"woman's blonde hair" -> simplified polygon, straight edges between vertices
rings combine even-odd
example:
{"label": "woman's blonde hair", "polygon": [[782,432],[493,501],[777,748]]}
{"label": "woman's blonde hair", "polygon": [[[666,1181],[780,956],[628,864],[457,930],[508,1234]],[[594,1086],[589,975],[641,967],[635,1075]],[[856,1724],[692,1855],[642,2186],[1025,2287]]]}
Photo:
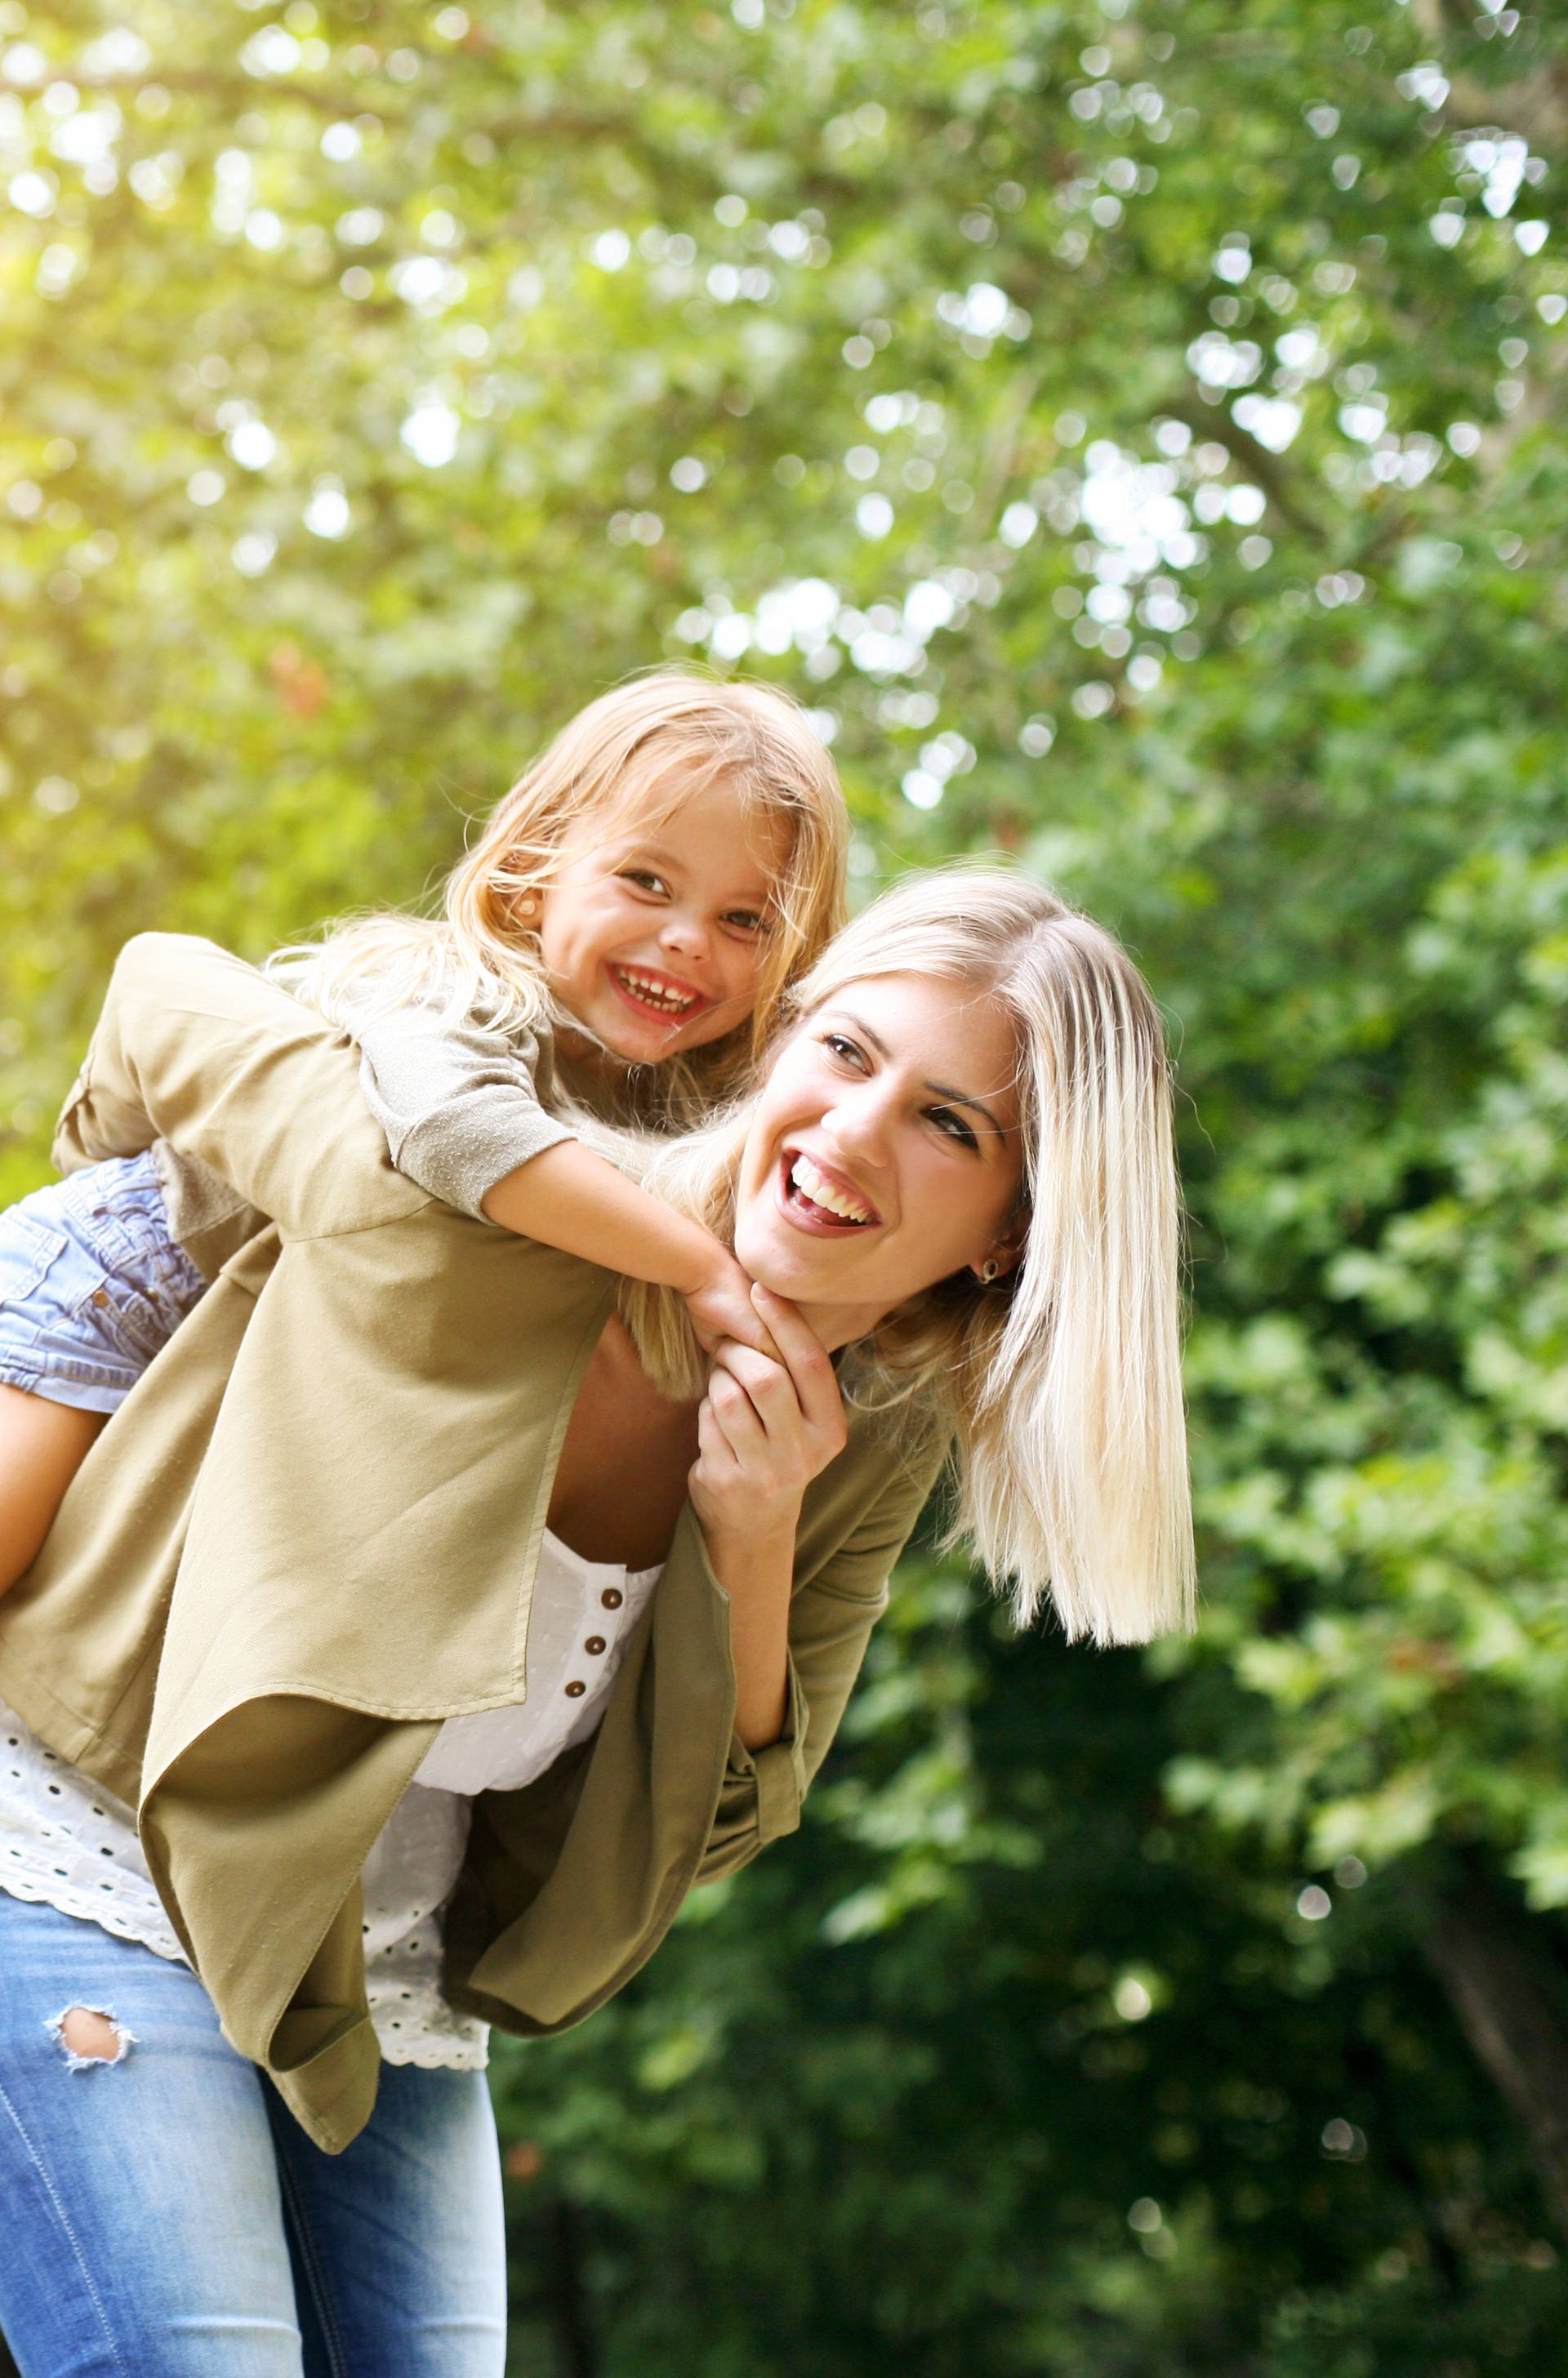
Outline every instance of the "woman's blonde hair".
{"label": "woman's blonde hair", "polygon": [[[895,1309],[841,1367],[841,1381],[860,1402],[946,1399],[956,1435],[955,1498],[947,1542],[967,1541],[995,1580],[1012,1579],[1015,1616],[1027,1624],[1048,1595],[1068,1637],[1133,1643],[1193,1623],[1195,1579],[1180,1362],[1180,1206],[1173,1145],[1171,1083],[1161,1016],[1138,970],[1111,934],[1021,872],[959,866],[899,882],[843,931],[798,986],[790,1005],[802,1018],[864,979],[905,973],[962,983],[1006,1009],[1016,1028],[1022,1140],[1023,1257],[1012,1275],[983,1287],[966,1267]],[[653,1153],[645,1181],[729,1240],[750,1104]],[[681,1301],[643,1283],[624,1283],[621,1307],[651,1373],[692,1393],[702,1371]]]}
{"label": "woman's blonde hair", "polygon": [[786,991],[841,925],[848,831],[846,808],[834,763],[803,709],[780,688],[673,667],[651,671],[611,689],[576,714],[504,796],[446,882],[440,918],[383,913],[340,923],[319,943],[278,952],[269,967],[311,1005],[340,1024],[433,998],[452,1016],[475,1012],[503,1030],[557,1020],[541,968],[537,934],[540,895],[558,873],[573,831],[595,816],[608,837],[634,818],[655,823],[696,790],[722,778],[750,814],[785,823],[788,853],[775,884],[751,1022],[721,1040],[658,1066],[663,1120],[694,1120],[742,1083],[778,1027]]}

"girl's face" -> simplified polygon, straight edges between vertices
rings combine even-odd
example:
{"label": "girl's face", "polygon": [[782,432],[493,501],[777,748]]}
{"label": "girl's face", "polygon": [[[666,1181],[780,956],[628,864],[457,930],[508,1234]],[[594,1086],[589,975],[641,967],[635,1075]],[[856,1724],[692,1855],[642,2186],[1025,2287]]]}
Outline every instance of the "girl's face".
{"label": "girl's face", "polygon": [[652,1063],[721,1039],[750,1016],[772,913],[773,889],[789,858],[788,829],[781,819],[753,813],[723,779],[694,789],[664,816],[623,822],[609,841],[586,823],[565,847],[561,871],[543,892],[539,932],[544,967],[556,997],[597,1039],[628,1063]]}
{"label": "girl's face", "polygon": [[902,1302],[962,1267],[977,1267],[992,1255],[1005,1271],[1016,1261],[1019,1227],[1014,1216],[1022,1178],[1016,1045],[1012,1023],[998,1003],[971,985],[905,974],[854,982],[800,1025],[778,1051],[748,1130],[738,1185],[735,1252],[742,1265],[763,1284],[809,1308],[829,1343],[861,1333]]}

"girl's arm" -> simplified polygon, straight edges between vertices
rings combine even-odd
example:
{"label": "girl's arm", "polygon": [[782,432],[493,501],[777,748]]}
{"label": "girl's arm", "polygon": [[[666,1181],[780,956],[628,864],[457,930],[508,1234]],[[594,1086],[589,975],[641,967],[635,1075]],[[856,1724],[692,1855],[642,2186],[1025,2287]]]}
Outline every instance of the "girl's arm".
{"label": "girl's arm", "polygon": [[[118,956],[87,1058],[63,1109],[53,1152],[60,1171],[142,1150],[158,1138],[207,1163],[288,1235],[308,1236],[362,1226],[416,1209],[425,1195],[475,1212],[468,1189],[522,1183],[529,1164],[510,1174],[493,1151],[498,1128],[555,1161],[534,1222],[526,1218],[535,1193],[504,1196],[493,1220],[631,1276],[668,1279],[689,1296],[699,1331],[766,1340],[745,1298],[745,1277],[717,1242],[571,1139],[565,1127],[545,1115],[517,1063],[493,1063],[481,1087],[512,1088],[504,1115],[481,1125],[474,1073],[462,1048],[449,1052],[447,1081],[429,1070],[436,1036],[420,1035],[423,1070],[416,1098],[399,1085],[400,1103],[372,1098],[373,1121],[355,1089],[371,1089],[371,1075],[344,1033],[246,962],[199,937],[150,933],[132,938]],[[476,1151],[466,1176],[432,1182],[436,1141],[451,1146],[466,1116]],[[392,1170],[416,1142],[419,1101],[447,1121],[418,1150],[418,1174]],[[639,1248],[650,1262],[669,1269],[639,1268]]]}
{"label": "girl's arm", "polygon": [[749,1298],[749,1277],[712,1234],[631,1181],[608,1160],[577,1142],[563,1138],[508,1173],[485,1194],[480,1207],[488,1220],[631,1278],[668,1284],[685,1298],[700,1339],[709,1352],[727,1336],[765,1351],[771,1343]]}
{"label": "girl's arm", "polygon": [[673,1210],[580,1142],[540,1097],[549,1079],[549,1053],[530,1032],[507,1033],[473,1016],[452,1016],[438,999],[367,1018],[352,1027],[364,1058],[362,1086],[399,1171],[434,1196],[471,1215],[629,1277],[666,1284],[685,1297],[700,1339],[709,1351],[726,1335],[766,1351],[769,1342],[748,1299],[748,1278],[713,1234]]}

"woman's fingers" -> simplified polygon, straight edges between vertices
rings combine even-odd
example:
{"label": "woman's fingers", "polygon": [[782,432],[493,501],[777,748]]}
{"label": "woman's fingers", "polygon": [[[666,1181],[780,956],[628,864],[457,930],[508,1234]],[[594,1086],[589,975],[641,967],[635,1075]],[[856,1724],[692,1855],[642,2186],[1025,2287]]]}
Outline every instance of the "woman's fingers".
{"label": "woman's fingers", "polygon": [[734,1458],[710,1399],[705,1399],[698,1411],[698,1466],[712,1475],[722,1467],[732,1467]]}
{"label": "woman's fingers", "polygon": [[729,1339],[721,1341],[714,1355],[714,1378],[721,1376],[733,1380],[761,1412],[779,1412],[799,1399],[790,1373],[778,1362],[770,1359],[746,1345]]}
{"label": "woman's fingers", "polygon": [[693,1469],[715,1491],[734,1492],[744,1483],[745,1466],[727,1430],[722,1417],[715,1409],[710,1399],[705,1399],[698,1415],[698,1459]]}
{"label": "woman's fingers", "polygon": [[759,1311],[779,1351],[778,1362],[730,1338],[718,1343],[699,1419],[700,1483],[730,1502],[743,1501],[748,1523],[776,1507],[797,1504],[805,1487],[840,1451],[848,1436],[843,1407],[832,1364],[820,1342],[794,1306],[765,1291],[753,1290]]}
{"label": "woman's fingers", "polygon": [[839,1388],[831,1361],[817,1336],[793,1303],[754,1281],[752,1299],[771,1332],[794,1385],[801,1407],[809,1422],[841,1445],[847,1434]]}
{"label": "woman's fingers", "polygon": [[[728,1445],[739,1459],[754,1457],[766,1441],[766,1431],[745,1387],[726,1369],[717,1369],[710,1379],[706,1401]],[[766,1358],[756,1357],[757,1362],[766,1363]]]}

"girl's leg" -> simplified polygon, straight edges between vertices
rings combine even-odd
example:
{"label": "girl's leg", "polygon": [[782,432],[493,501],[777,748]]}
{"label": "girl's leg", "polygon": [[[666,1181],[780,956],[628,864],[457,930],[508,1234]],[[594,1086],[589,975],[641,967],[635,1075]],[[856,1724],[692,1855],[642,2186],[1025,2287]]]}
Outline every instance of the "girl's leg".
{"label": "girl's leg", "polygon": [[146,1156],[98,1164],[30,1195],[0,1214],[0,1593],[33,1562],[69,1484],[107,1416],[115,1411],[205,1290],[203,1278],[172,1237],[153,1159]]}
{"label": "girl's leg", "polygon": [[50,1401],[38,1395],[0,1383],[0,1592],[4,1592],[30,1567],[41,1548],[66,1489],[103,1425],[107,1415]]}
{"label": "girl's leg", "polygon": [[376,2110],[365,2131],[341,2156],[329,2156],[313,2145],[270,2088],[268,2092],[302,2311],[318,2322],[324,2359],[308,2345],[305,2378],[502,2378],[506,2351],[506,2267],[501,2182],[494,2119],[484,2072],[382,2064]]}
{"label": "girl's leg", "polygon": [[191,1971],[82,1920],[0,1892],[0,2325],[26,2378],[303,2378],[302,2345],[272,2144],[260,2075],[223,2039],[211,2001]]}

